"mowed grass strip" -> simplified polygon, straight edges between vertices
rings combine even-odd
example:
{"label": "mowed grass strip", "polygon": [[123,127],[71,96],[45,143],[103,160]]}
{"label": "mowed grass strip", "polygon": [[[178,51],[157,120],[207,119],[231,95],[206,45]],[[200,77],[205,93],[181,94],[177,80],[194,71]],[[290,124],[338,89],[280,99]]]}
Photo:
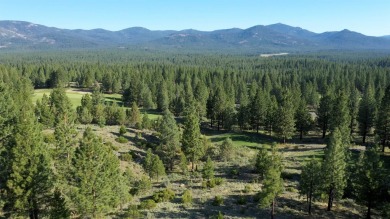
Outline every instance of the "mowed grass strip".
{"label": "mowed grass strip", "polygon": [[[71,89],[66,89],[66,93],[71,102],[73,108],[75,109],[79,106],[81,105],[81,99],[83,95],[87,94],[91,94],[91,92]],[[122,100],[121,102],[122,96],[119,94],[104,94],[105,100],[106,103],[109,104],[116,103],[120,106],[122,106]],[[43,95],[45,94],[49,97],[52,90],[53,89],[38,89],[34,90],[33,98],[32,98],[34,105],[38,99],[42,99]],[[150,119],[154,120],[160,118],[161,114],[153,110],[141,110],[142,113],[147,112]],[[124,108],[128,109],[128,106]]]}

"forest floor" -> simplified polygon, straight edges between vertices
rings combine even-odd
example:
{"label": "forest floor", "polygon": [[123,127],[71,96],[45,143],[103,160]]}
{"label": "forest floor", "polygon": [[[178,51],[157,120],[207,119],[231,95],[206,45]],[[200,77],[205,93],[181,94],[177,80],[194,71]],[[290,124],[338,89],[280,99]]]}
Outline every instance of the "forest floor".
{"label": "forest floor", "polygon": [[[201,176],[202,162],[197,165],[198,171],[190,172],[187,176],[182,174],[178,169],[157,181],[153,181],[153,189],[133,197],[130,205],[137,205],[143,200],[150,198],[155,192],[167,187],[175,191],[176,197],[172,202],[158,203],[156,208],[149,210],[142,210],[142,217],[151,218],[209,218],[216,215],[220,212],[224,213],[224,218],[269,218],[269,209],[261,209],[254,200],[255,194],[262,190],[257,175],[253,173],[253,160],[259,148],[265,147],[269,150],[271,143],[277,140],[266,135],[249,132],[226,132],[207,129],[202,130],[212,144],[219,144],[227,137],[231,138],[236,148],[234,153],[229,161],[214,160],[215,176],[223,178],[223,184],[212,188],[203,188]],[[325,142],[316,135],[306,136],[303,141],[295,140],[291,141],[286,144],[279,144],[278,148],[284,158],[284,170],[282,174],[284,181],[284,192],[277,198],[276,212],[277,218],[363,218],[366,208],[357,204],[351,199],[337,200],[331,212],[326,211],[326,197],[314,203],[311,217],[307,213],[307,206],[305,198],[299,195],[298,184],[302,164],[313,157],[321,159],[324,153]],[[106,142],[112,142],[118,154],[129,153],[133,156],[132,162],[121,161],[121,168],[130,167],[135,178],[139,179],[145,174],[141,165],[146,152],[146,146],[138,142],[158,142],[153,132],[129,129],[125,136],[130,142],[122,144],[115,141],[118,136],[119,126],[108,126],[101,128],[93,125],[93,130]],[[185,206],[181,201],[182,194],[187,189],[192,190],[193,200],[192,206]],[[223,204],[219,206],[211,205],[216,195],[223,197]],[[125,208],[121,213],[113,214],[112,218],[127,218]],[[357,151],[365,149],[360,146],[353,146],[352,150]],[[83,130],[86,126],[79,126],[79,131]],[[381,218],[375,215],[371,218]]]}

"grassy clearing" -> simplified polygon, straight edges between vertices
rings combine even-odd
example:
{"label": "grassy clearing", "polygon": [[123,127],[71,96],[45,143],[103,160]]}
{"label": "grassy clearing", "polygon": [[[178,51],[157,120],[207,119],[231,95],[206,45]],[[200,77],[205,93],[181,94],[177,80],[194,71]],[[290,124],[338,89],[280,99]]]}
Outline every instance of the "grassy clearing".
{"label": "grassy clearing", "polygon": [[[88,91],[73,89],[67,89],[66,91],[67,95],[71,102],[74,109],[81,105],[81,99],[83,95],[88,94],[92,94],[90,93],[92,92]],[[122,96],[119,94],[104,94],[106,104],[111,104],[116,103],[120,106],[122,106]],[[33,98],[33,103],[35,103],[38,99],[42,99],[42,98],[45,93],[48,97],[53,89],[37,89],[35,90],[34,91]],[[144,112],[148,113],[150,119],[155,120],[153,119],[157,119],[162,116],[161,115],[160,113],[154,110],[146,110],[141,109],[142,114]],[[129,107],[124,107],[127,108]]]}

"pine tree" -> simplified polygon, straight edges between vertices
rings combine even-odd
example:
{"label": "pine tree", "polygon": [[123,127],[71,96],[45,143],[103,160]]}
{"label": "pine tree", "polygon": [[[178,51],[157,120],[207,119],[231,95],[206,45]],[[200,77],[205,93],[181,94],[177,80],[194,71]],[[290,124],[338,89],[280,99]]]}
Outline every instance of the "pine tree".
{"label": "pine tree", "polygon": [[129,122],[131,126],[137,126],[137,124],[141,124],[141,114],[139,109],[136,103],[134,102],[132,103],[131,112],[130,120]]}
{"label": "pine tree", "polygon": [[220,158],[225,161],[229,161],[232,157],[235,148],[233,142],[230,138],[225,138],[225,139],[222,143],[220,147]]}
{"label": "pine tree", "polygon": [[184,128],[182,139],[182,149],[186,156],[192,164],[192,170],[194,170],[194,166],[195,164],[203,154],[204,153],[204,149],[202,144],[200,140],[201,140],[201,136],[199,123],[199,119],[194,109],[195,108],[190,108],[185,119]]}
{"label": "pine tree", "polygon": [[269,158],[271,162],[266,172],[264,177],[262,190],[260,193],[260,207],[267,207],[271,206],[271,218],[274,218],[275,210],[276,199],[278,195],[280,195],[283,190],[283,180],[281,176],[282,169],[283,169],[281,161],[281,157],[278,152],[276,144],[272,144],[272,152]]}
{"label": "pine tree", "polygon": [[295,110],[293,105],[291,93],[286,90],[285,89],[282,93],[282,97],[281,102],[278,108],[277,115],[277,126],[275,127],[275,131],[277,135],[283,139],[283,143],[286,143],[286,139],[290,139],[293,135],[295,131],[295,123],[294,114]]}
{"label": "pine tree", "polygon": [[168,109],[169,105],[169,98],[167,86],[165,82],[166,81],[162,81],[158,89],[157,102],[157,108],[158,110],[163,112]]}
{"label": "pine tree", "polygon": [[210,180],[210,179],[214,178],[214,166],[213,162],[210,157],[211,156],[208,156],[202,172],[203,178]]}
{"label": "pine tree", "polygon": [[385,170],[383,166],[383,162],[380,157],[379,148],[377,147],[372,147],[361,153],[359,160],[357,164],[355,176],[357,176],[354,186],[356,191],[357,201],[367,206],[367,211],[366,218],[371,218],[371,209],[377,207],[378,202],[382,201],[383,195],[386,191],[385,186],[386,181]]}
{"label": "pine tree", "polygon": [[343,191],[346,186],[346,165],[345,150],[343,144],[343,138],[339,129],[338,128],[332,131],[325,153],[325,157],[324,161],[322,165],[323,171],[322,169],[323,177],[322,175],[323,183],[323,187],[325,191],[328,196],[328,206],[327,210],[330,211],[333,205],[334,199],[341,198]]}
{"label": "pine tree", "polygon": [[360,93],[358,89],[354,88],[351,92],[349,98],[349,109],[351,121],[350,120],[350,124],[351,136],[356,129],[356,126],[359,109],[360,99]]}
{"label": "pine tree", "polygon": [[250,120],[252,127],[255,128],[257,133],[259,132],[259,130],[260,126],[264,123],[266,115],[266,110],[267,110],[266,106],[267,106],[263,91],[260,89],[259,89],[254,97],[251,101],[250,106],[250,116],[251,114]]}
{"label": "pine tree", "polygon": [[369,86],[364,93],[362,100],[360,103],[358,114],[358,118],[360,134],[362,135],[363,141],[362,139],[363,145],[366,141],[366,137],[374,126],[376,119],[376,107],[374,94],[371,87]]}
{"label": "pine tree", "polygon": [[255,171],[259,174],[261,179],[264,179],[266,173],[267,173],[269,166],[270,162],[271,164],[270,158],[266,149],[265,148],[261,148],[258,152],[255,159]]}
{"label": "pine tree", "polygon": [[50,106],[55,118],[55,125],[56,125],[62,121],[66,123],[72,123],[76,120],[76,115],[72,107],[71,101],[70,100],[67,96],[64,88],[56,88],[51,91],[49,99],[50,99]]}
{"label": "pine tree", "polygon": [[319,104],[318,113],[317,111],[318,117],[317,122],[318,120],[318,126],[321,128],[322,132],[322,138],[325,138],[325,136],[329,128],[329,126],[332,110],[333,103],[333,99],[331,95],[329,94],[325,94],[321,99]]}
{"label": "pine tree", "polygon": [[152,127],[152,120],[150,120],[148,114],[145,112],[142,117],[142,128],[145,129],[151,129]]}
{"label": "pine tree", "polygon": [[45,93],[40,101],[39,98],[36,103],[35,112],[36,117],[37,115],[38,120],[45,128],[49,128],[53,127],[54,123],[54,115],[50,108],[50,104],[48,96]]}
{"label": "pine tree", "polygon": [[333,104],[331,116],[329,124],[329,129],[332,131],[336,129],[339,129],[343,137],[342,142],[345,147],[349,146],[350,140],[350,115],[348,105],[348,96],[342,91],[338,94],[337,94],[333,102]]}
{"label": "pine tree", "polygon": [[376,132],[379,136],[381,141],[382,148],[382,152],[384,152],[386,144],[387,144],[390,139],[390,87],[389,85],[386,89],[384,97],[382,99],[378,114],[377,122],[376,127]]}
{"label": "pine tree", "polygon": [[158,182],[159,178],[165,175],[166,175],[165,170],[165,169],[164,165],[162,161],[157,154],[152,156],[151,168],[151,172],[149,174],[151,178],[153,178],[157,179]]}
{"label": "pine tree", "polygon": [[311,214],[311,211],[312,201],[318,197],[319,197],[319,193],[321,188],[321,184],[319,183],[321,180],[321,163],[316,160],[313,158],[307,163],[306,163],[302,170],[302,171],[299,184],[299,191],[301,195],[305,195],[307,200],[308,206],[308,213]]}
{"label": "pine tree", "polygon": [[[27,92],[32,92],[23,87],[16,98],[20,98],[19,112],[15,122],[15,129],[12,130],[12,134],[6,143],[6,152],[1,155],[7,154],[7,158],[2,157],[1,161],[6,160],[7,164],[2,163],[0,166],[6,168],[1,177],[5,182],[5,197],[3,197],[5,202],[4,209],[5,213],[14,216],[28,217],[33,219],[38,218],[45,212],[50,204],[51,191],[53,187],[52,172],[50,166],[50,161],[44,145],[40,126],[35,118],[31,101],[31,98]],[[25,83],[24,86],[28,87]]]}
{"label": "pine tree", "polygon": [[303,134],[310,130],[312,122],[311,116],[308,110],[306,102],[302,99],[300,102],[296,112],[295,115],[296,124],[295,124],[297,132],[298,130],[300,134],[300,140],[302,140],[303,136]]}
{"label": "pine tree", "polygon": [[105,106],[103,104],[99,103],[99,104],[93,106],[93,118],[92,122],[99,125],[101,127],[102,127],[106,124],[105,111]]}
{"label": "pine tree", "polygon": [[166,168],[172,171],[176,161],[178,157],[178,153],[180,150],[180,139],[179,130],[175,120],[172,114],[167,109],[164,113],[162,120],[159,127],[160,139],[160,144],[157,150],[161,157]]}
{"label": "pine tree", "polygon": [[91,128],[87,128],[84,133],[83,137],[80,141],[80,144],[75,153],[72,164],[72,175],[70,184],[72,187],[72,201],[76,207],[78,214],[83,217],[93,217],[95,218],[115,207],[119,204],[119,198],[120,194],[117,192],[117,188],[120,187],[121,179],[120,181],[119,161],[118,159],[107,145],[103,144],[101,139],[99,138],[93,133]]}

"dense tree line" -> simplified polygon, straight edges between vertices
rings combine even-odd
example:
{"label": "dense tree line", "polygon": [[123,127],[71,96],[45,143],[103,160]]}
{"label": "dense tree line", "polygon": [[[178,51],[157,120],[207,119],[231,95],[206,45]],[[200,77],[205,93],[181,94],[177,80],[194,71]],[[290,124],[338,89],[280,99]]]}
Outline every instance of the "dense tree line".
{"label": "dense tree line", "polygon": [[[216,130],[239,130],[264,134],[278,138],[283,143],[294,137],[304,140],[306,134],[310,132],[327,141],[324,159],[320,161],[312,160],[303,167],[300,188],[301,194],[307,196],[310,213],[312,200],[318,199],[321,194],[325,194],[328,201],[328,211],[332,209],[334,200],[342,198],[350,180],[354,198],[367,206],[369,216],[372,208],[388,201],[381,193],[388,191],[384,182],[388,179],[381,173],[386,171],[380,158],[378,148],[371,145],[380,144],[383,152],[390,141],[390,60],[385,58],[355,61],[333,61],[308,57],[269,58],[211,55],[204,56],[195,55],[187,57],[151,58],[137,57],[117,62],[107,59],[97,62],[85,60],[38,60],[6,62],[0,65],[0,128],[0,184],[1,206],[6,214],[15,214],[37,219],[41,215],[49,215],[54,218],[67,218],[71,214],[83,217],[98,217],[127,202],[130,198],[128,180],[125,172],[120,171],[118,157],[114,155],[111,147],[87,128],[80,140],[76,140],[75,124],[122,125],[122,136],[128,127],[153,129],[158,132],[159,144],[147,151],[142,165],[150,178],[158,180],[169,171],[180,168],[184,174],[190,161],[192,171],[196,171],[199,160],[207,161],[203,173],[209,182],[213,177],[213,164],[209,156],[210,144],[201,134],[201,124]],[[264,185],[260,205],[274,207],[277,196],[281,193],[283,186],[281,173],[283,169],[281,158],[274,145],[271,155],[261,149],[256,159],[256,168]],[[91,94],[85,94],[75,111],[65,93],[65,88],[70,86],[92,90]],[[348,149],[351,142],[366,144],[368,149],[361,155],[357,164],[350,166],[351,155]],[[33,104],[31,98],[34,88],[54,88],[51,93]],[[156,110],[162,114],[162,118],[154,122],[149,121],[147,114],[141,115],[139,108]],[[117,93],[123,95],[119,104],[105,101],[103,93]],[[44,140],[42,129],[54,129],[54,141]],[[224,152],[219,156],[226,160],[231,149],[227,139],[223,144]],[[359,177],[351,181],[348,169],[352,169]],[[179,126],[175,118],[183,118],[183,124]],[[319,187],[316,183],[320,178],[322,183]]]}

